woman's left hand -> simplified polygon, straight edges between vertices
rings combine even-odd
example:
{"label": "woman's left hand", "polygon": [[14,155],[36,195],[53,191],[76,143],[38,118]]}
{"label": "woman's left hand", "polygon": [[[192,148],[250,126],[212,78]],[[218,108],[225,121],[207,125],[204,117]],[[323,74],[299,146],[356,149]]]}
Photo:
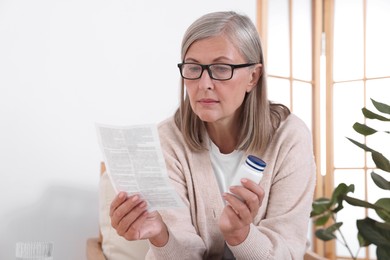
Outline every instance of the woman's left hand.
{"label": "woman's left hand", "polygon": [[[243,242],[246,238],[249,232],[250,225],[257,214],[262,202],[264,195],[263,189],[253,181],[246,179],[242,179],[241,182],[243,186],[230,186],[230,192],[234,194],[224,193],[223,197],[227,203],[221,215],[219,222],[219,227],[225,239],[229,245],[237,245]],[[241,200],[234,195],[236,195],[243,199]]]}

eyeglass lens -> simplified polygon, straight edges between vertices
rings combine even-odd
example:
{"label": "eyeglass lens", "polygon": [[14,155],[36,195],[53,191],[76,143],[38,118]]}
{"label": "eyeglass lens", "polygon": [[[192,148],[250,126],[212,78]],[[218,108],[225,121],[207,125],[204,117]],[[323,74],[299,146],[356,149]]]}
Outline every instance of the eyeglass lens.
{"label": "eyeglass lens", "polygon": [[201,77],[203,71],[206,69],[210,75],[209,76],[214,79],[220,80],[224,80],[229,79],[232,77],[233,69],[230,65],[222,64],[212,64],[207,66],[203,66],[199,64],[182,64],[181,70],[182,74],[183,77],[189,79],[197,79]]}

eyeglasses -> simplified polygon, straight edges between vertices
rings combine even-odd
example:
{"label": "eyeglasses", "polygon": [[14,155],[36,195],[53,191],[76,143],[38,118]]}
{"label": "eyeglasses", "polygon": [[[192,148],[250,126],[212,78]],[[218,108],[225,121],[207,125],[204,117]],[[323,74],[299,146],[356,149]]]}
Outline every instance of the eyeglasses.
{"label": "eyeglasses", "polygon": [[235,64],[237,65],[229,64],[225,64],[221,63],[205,65],[194,63],[179,63],[178,65],[182,78],[190,80],[195,80],[201,78],[204,70],[208,70],[207,71],[211,79],[222,81],[229,80],[231,79],[233,75],[234,69],[248,67],[258,63]]}

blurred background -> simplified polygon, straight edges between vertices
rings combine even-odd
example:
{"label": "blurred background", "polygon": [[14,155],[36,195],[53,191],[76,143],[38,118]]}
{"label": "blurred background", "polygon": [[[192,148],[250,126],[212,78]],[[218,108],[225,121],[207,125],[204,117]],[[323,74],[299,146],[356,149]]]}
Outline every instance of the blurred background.
{"label": "blurred background", "polygon": [[102,157],[97,140],[94,122],[123,125],[157,123],[173,113],[178,104],[180,75],[176,64],[180,62],[180,44],[185,30],[193,20],[207,12],[221,10],[234,10],[245,13],[256,21],[256,1],[215,0],[188,1],[172,0],[168,1],[146,0],[123,1],[77,0],[46,0],[24,1],[0,0],[0,207],[0,259],[15,259],[15,246],[17,241],[52,241],[54,245],[54,259],[85,259],[86,238],[98,236],[98,187],[100,162]]}
{"label": "blurred background", "polygon": [[[357,186],[353,196],[373,202],[389,194],[376,188],[369,176],[373,170],[387,179],[385,172],[377,169],[369,154],[353,145],[345,137],[350,137],[390,156],[389,135],[382,132],[367,138],[357,135],[351,127],[356,122],[365,123],[361,110],[362,106],[373,109],[371,99],[390,104],[390,35],[386,32],[390,21],[390,1],[386,0],[196,0],[181,1],[135,0],[130,1],[54,0],[0,0],[0,177],[0,259],[15,259],[15,244],[20,241],[53,241],[55,259],[84,259],[86,238],[98,236],[98,187],[101,156],[96,136],[95,123],[126,125],[157,123],[173,114],[178,104],[180,76],[176,64],[180,62],[180,44],[185,30],[196,18],[211,11],[232,10],[247,14],[256,25],[262,38],[270,99],[285,104],[306,123],[312,132],[317,170],[316,198],[331,195],[333,189],[341,182]],[[354,253],[359,249],[355,218],[375,217],[372,211],[345,205],[345,210],[337,216],[339,221],[344,221],[345,235]],[[313,239],[312,247],[315,251],[332,259],[350,259],[348,249],[333,241],[325,244]],[[375,259],[375,247],[371,246],[358,251],[358,259]],[[382,124],[374,121],[372,126],[381,130]],[[311,239],[313,230],[308,233]]]}

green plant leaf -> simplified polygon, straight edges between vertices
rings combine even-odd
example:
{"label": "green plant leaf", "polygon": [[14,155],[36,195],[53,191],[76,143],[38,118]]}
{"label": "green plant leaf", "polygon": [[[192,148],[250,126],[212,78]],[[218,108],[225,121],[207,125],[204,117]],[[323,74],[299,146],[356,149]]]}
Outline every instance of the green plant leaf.
{"label": "green plant leaf", "polygon": [[331,216],[333,214],[329,213],[326,213],[328,214],[325,214],[322,216],[316,219],[314,223],[316,227],[317,226],[322,226],[327,223],[327,222]]}
{"label": "green plant leaf", "polygon": [[362,111],[363,114],[366,118],[371,119],[376,119],[382,121],[390,121],[390,118],[387,118],[371,111],[366,108],[363,108]]}
{"label": "green plant leaf", "polygon": [[[390,198],[382,198],[375,202],[375,205],[381,208],[382,209],[377,209],[376,212],[380,218],[387,222],[390,222]],[[389,224],[390,226],[390,223]]]}
{"label": "green plant leaf", "polygon": [[364,150],[368,152],[370,152],[374,151],[374,150],[363,144],[356,141],[352,139],[347,137],[348,140],[351,141],[351,142]]}
{"label": "green plant leaf", "polygon": [[388,223],[384,222],[378,222],[377,221],[376,226],[381,229],[390,231],[390,223],[386,222]]}
{"label": "green plant leaf", "polygon": [[317,229],[315,233],[316,237],[324,241],[329,241],[336,238],[336,235],[333,233],[337,230],[339,230],[339,228],[344,224],[341,222],[337,222],[339,223],[335,223],[327,228],[323,229]]}
{"label": "green plant leaf", "polygon": [[369,208],[377,210],[382,210],[383,208],[379,206],[372,204],[366,201],[362,200],[347,196],[345,196],[344,199],[347,203],[353,206],[363,207],[365,208]]}
{"label": "green plant leaf", "polygon": [[365,136],[371,135],[377,132],[378,131],[372,128],[367,126],[367,125],[356,122],[353,126],[353,129],[360,134],[361,134]]}
{"label": "green plant leaf", "polygon": [[390,190],[390,182],[388,181],[384,178],[378,174],[374,172],[371,172],[371,177],[375,184],[380,188],[386,190]]}
{"label": "green plant leaf", "polygon": [[364,237],[359,233],[361,232],[358,232],[357,237],[359,242],[359,246],[361,247],[365,247],[370,245],[371,243],[368,241],[364,239]]}
{"label": "green plant leaf", "polygon": [[354,192],[354,185],[352,184],[348,186],[344,183],[341,183],[334,189],[330,203],[333,204],[340,200],[340,196],[341,198],[344,194],[345,195],[350,192]]}
{"label": "green plant leaf", "polygon": [[390,258],[390,247],[384,246],[377,246],[376,251],[377,260],[389,260]]}
{"label": "green plant leaf", "polygon": [[330,201],[328,198],[318,198],[320,199],[316,199],[312,204],[312,210],[310,216],[313,217],[318,216],[329,210],[331,206]]}
{"label": "green plant leaf", "polygon": [[340,229],[340,228],[343,224],[343,222],[337,222],[335,223],[330,226],[326,228],[326,230],[332,233],[336,232],[335,231]]}
{"label": "green plant leaf", "polygon": [[374,162],[378,168],[387,172],[390,172],[390,163],[388,159],[380,153],[375,151],[373,151],[372,154],[372,158]]}
{"label": "green plant leaf", "polygon": [[359,220],[356,221],[358,230],[360,233],[364,238],[366,240],[378,246],[385,246],[390,247],[390,231],[388,230],[381,229],[380,227],[376,226],[377,221],[367,217],[367,218]]}
{"label": "green plant leaf", "polygon": [[373,104],[377,110],[383,113],[390,114],[390,106],[386,104],[378,102],[371,98],[371,100]]}
{"label": "green plant leaf", "polygon": [[367,146],[352,139],[347,137],[347,139],[353,143],[354,144],[366,151],[372,153],[372,158],[374,162],[378,168],[383,170],[387,172],[390,172],[390,163],[388,159],[380,153],[372,149]]}
{"label": "green plant leaf", "polygon": [[332,233],[324,229],[318,229],[317,231],[316,229],[315,235],[317,238],[323,241],[328,241],[332,240],[336,238],[336,237],[337,236]]}
{"label": "green plant leaf", "polygon": [[343,209],[343,199],[346,194],[350,192],[354,192],[354,185],[352,184],[348,186],[344,183],[340,183],[335,189],[332,194],[331,200],[330,202],[331,206],[335,206],[337,203],[337,207],[332,210],[334,214],[335,213],[336,213],[342,209]]}

